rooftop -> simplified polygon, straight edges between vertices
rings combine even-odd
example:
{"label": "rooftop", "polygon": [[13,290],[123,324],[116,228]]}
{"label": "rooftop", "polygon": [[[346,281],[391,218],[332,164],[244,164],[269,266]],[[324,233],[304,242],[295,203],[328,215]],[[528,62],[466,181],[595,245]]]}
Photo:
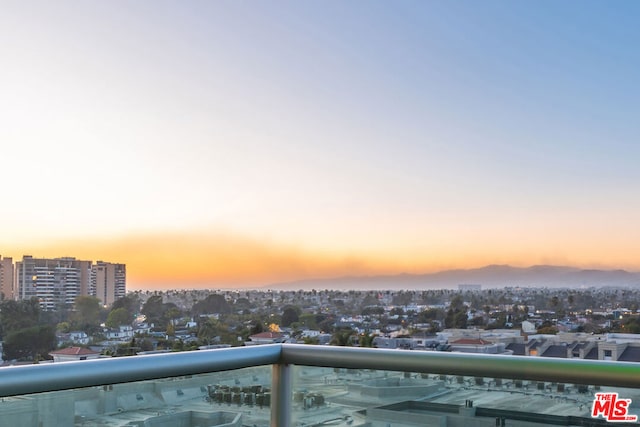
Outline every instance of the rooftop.
{"label": "rooftop", "polygon": [[93,351],[92,350],[80,347],[69,347],[66,348],[50,352],[49,355],[68,355],[73,356],[92,355],[96,355],[101,353]]}
{"label": "rooftop", "polygon": [[462,338],[454,341],[450,342],[450,344],[463,345],[488,345],[492,344],[492,342],[481,339]]}

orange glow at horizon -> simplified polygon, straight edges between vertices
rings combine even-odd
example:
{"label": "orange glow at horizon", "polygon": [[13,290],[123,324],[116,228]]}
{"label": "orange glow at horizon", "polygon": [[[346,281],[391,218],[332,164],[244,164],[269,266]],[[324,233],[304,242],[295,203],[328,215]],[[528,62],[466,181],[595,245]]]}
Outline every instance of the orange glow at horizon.
{"label": "orange glow at horizon", "polygon": [[[46,247],[30,249],[23,253],[39,257],[50,257],[73,256],[79,259],[102,260],[127,264],[129,289],[148,289],[174,287],[235,286],[241,287],[261,285],[283,281],[323,277],[331,277],[349,274],[380,274],[388,271],[382,267],[360,258],[313,253],[295,247],[261,242],[257,240],[220,233],[205,235],[182,233],[164,233],[129,236],[112,240],[84,241],[69,241]],[[14,261],[21,259],[21,255],[13,254]]]}
{"label": "orange glow at horizon", "polygon": [[[261,286],[273,283],[310,279],[407,273],[412,274],[430,273],[448,269],[460,268],[464,269],[481,267],[490,264],[506,264],[522,267],[538,264],[566,265],[589,268],[615,268],[638,269],[638,264],[629,254],[622,256],[611,248],[591,248],[580,244],[570,250],[553,248],[544,251],[540,249],[511,247],[505,242],[494,241],[494,246],[442,245],[438,248],[404,248],[381,245],[386,251],[342,250],[322,251],[223,233],[142,233],[113,239],[79,240],[67,241],[45,247],[34,247],[18,252],[1,248],[0,254],[19,260],[24,253],[37,257],[56,257],[69,256],[94,261],[101,260],[127,264],[128,289],[158,289]],[[605,255],[596,259],[596,253]]]}

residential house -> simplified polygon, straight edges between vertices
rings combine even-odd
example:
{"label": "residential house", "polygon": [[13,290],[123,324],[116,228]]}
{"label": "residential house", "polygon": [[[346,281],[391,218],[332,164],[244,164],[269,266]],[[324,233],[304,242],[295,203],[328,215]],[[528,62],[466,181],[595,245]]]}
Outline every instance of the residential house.
{"label": "residential house", "polygon": [[92,350],[80,347],[69,347],[64,349],[53,351],[49,353],[54,359],[54,363],[61,362],[75,361],[95,359],[99,358],[100,353],[96,352]]}

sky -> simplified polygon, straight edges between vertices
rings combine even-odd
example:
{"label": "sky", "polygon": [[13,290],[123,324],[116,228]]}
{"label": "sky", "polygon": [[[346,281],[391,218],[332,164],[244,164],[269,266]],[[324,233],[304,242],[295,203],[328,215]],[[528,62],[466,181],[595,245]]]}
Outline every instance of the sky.
{"label": "sky", "polygon": [[637,76],[640,69],[640,3],[633,1],[455,1],[156,1],[114,2],[2,0],[0,8],[0,255],[20,259],[25,253],[38,257],[66,257],[127,263],[129,289],[253,286],[309,278],[425,272],[499,264],[521,266],[548,264],[640,271],[640,167],[640,87]]}

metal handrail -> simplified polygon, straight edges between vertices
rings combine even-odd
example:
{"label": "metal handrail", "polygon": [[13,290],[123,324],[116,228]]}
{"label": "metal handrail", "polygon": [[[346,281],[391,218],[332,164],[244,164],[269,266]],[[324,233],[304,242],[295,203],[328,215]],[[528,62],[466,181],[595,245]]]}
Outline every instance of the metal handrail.
{"label": "metal handrail", "polygon": [[273,344],[246,347],[92,360],[77,362],[57,363],[0,368],[0,397],[4,397],[77,388],[216,372],[265,365],[294,365],[383,370],[530,380],[636,388],[640,389],[640,363],[515,356],[487,355],[441,352],[397,350],[289,344]]}
{"label": "metal handrail", "polygon": [[275,344],[247,347],[242,347],[136,356],[89,360],[77,362],[54,363],[0,368],[0,397],[4,397],[51,391],[58,391],[78,388],[182,376],[239,369],[249,367],[279,364],[281,353],[281,345]]}
{"label": "metal handrail", "polygon": [[449,352],[363,348],[328,346],[313,346],[290,344],[282,344],[282,360],[286,363],[310,366],[383,370],[510,379],[518,379],[606,386],[640,388],[640,363],[574,359],[568,359],[526,356],[493,355]]}
{"label": "metal handrail", "polygon": [[130,382],[209,373],[259,366],[272,365],[271,427],[291,427],[292,391],[293,380],[290,365],[383,370],[532,380],[640,388],[640,364],[634,363],[529,357],[360,348],[282,344],[267,345],[107,359],[0,368],[0,397],[4,397]]}

